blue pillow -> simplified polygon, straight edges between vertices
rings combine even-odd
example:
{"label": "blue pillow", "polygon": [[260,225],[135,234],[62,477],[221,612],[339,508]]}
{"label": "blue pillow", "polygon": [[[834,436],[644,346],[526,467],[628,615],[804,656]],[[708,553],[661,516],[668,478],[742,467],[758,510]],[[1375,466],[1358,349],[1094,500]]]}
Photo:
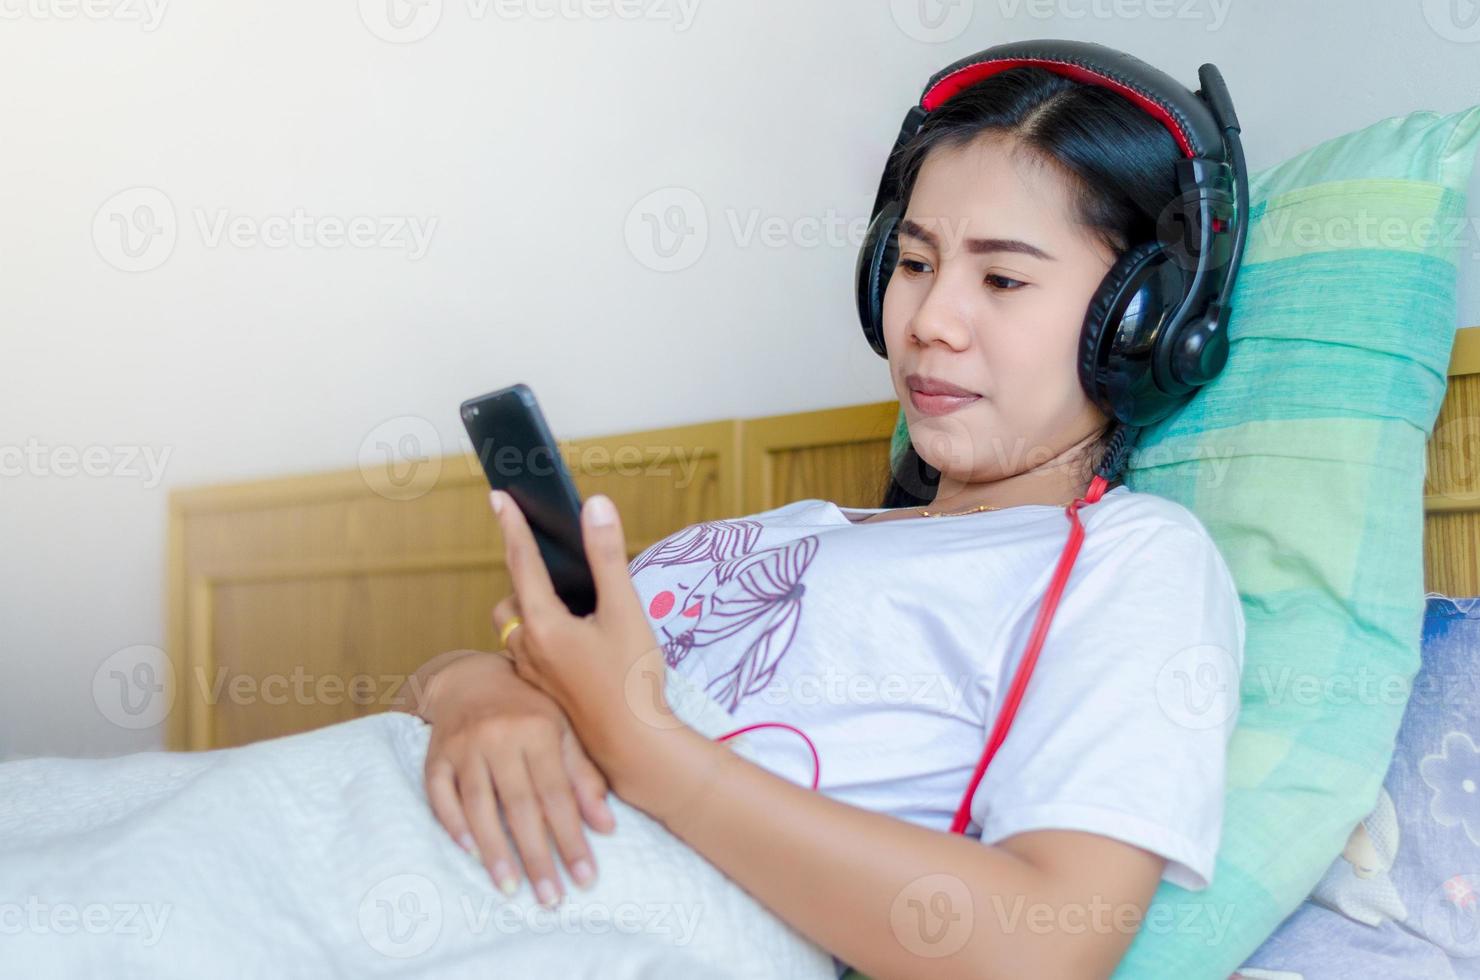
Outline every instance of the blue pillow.
{"label": "blue pillow", "polygon": [[[1422,662],[1399,730],[1396,751],[1374,809],[1352,830],[1342,855],[1333,862],[1310,896],[1243,965],[1235,976],[1261,980],[1409,980],[1480,976],[1480,668],[1480,598],[1429,597],[1423,627]],[[1371,696],[1385,696],[1379,684]]]}

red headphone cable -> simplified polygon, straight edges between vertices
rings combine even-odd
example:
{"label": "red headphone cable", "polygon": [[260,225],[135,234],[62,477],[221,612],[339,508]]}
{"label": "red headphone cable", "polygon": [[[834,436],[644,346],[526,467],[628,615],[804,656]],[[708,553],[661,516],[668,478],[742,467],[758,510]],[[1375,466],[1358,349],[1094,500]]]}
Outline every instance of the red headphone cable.
{"label": "red headphone cable", "polygon": [[970,820],[971,802],[989,764],[1003,740],[1016,712],[1037,659],[1060,597],[1074,565],[1085,532],[1076,511],[1082,504],[1099,502],[1109,483],[1102,475],[1096,475],[1083,498],[1076,499],[1065,507],[1072,526],[1053,578],[1045,596],[1022,660],[1016,672],[1002,711],[995,724],[987,745],[958,808],[950,829],[954,833],[964,833]]}
{"label": "red headphone cable", "polygon": [[786,729],[800,736],[806,744],[812,756],[814,770],[810,789],[815,791],[818,787],[820,779],[820,759],[814,743],[801,729],[785,723],[777,722],[760,722],[748,725],[716,737],[714,741],[726,741],[734,737],[756,729],[771,727]]}
{"label": "red headphone cable", "polygon": [[[1109,482],[1102,476],[1096,475],[1084,496],[1065,506],[1071,525],[1070,533],[1042,603],[1023,657],[1015,673],[1002,710],[994,724],[990,737],[956,812],[950,830],[954,833],[964,833],[970,821],[972,800],[989,764],[1003,741],[1020,704],[1058,604],[1077,557],[1084,535],[1084,528],[1078,516],[1079,506],[1098,502],[1106,491]],[[814,743],[800,728],[782,722],[759,722],[742,727],[716,737],[714,741],[725,741],[750,731],[768,727],[781,728],[797,734],[806,744],[813,760],[812,790],[816,790],[820,781],[820,759]]]}

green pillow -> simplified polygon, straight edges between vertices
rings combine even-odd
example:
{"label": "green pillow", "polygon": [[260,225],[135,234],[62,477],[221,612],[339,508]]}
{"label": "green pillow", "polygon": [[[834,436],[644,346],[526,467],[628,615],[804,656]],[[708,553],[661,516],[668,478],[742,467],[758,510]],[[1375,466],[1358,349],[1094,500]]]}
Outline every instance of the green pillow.
{"label": "green pillow", "polygon": [[[1231,740],[1224,826],[1214,878],[1207,889],[1194,893],[1164,881],[1116,976],[1173,980],[1228,977],[1305,898],[1376,801],[1419,659],[1424,596],[1422,546],[1425,447],[1443,398],[1457,321],[1457,264],[1465,235],[1465,191],[1480,143],[1480,105],[1450,115],[1414,111],[1328,141],[1250,178],[1251,229],[1233,300],[1229,360],[1224,372],[1175,415],[1143,430],[1123,480],[1130,489],[1176,500],[1198,516],[1218,545],[1240,590],[1247,630],[1240,714]],[[902,410],[891,447],[896,456],[909,441]]]}

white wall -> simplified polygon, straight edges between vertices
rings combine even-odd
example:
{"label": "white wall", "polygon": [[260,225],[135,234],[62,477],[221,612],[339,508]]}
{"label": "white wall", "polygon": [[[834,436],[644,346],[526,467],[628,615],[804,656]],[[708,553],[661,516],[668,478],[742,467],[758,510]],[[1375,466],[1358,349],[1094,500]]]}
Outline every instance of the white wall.
{"label": "white wall", "polygon": [[[1243,120],[1250,166],[1260,169],[1321,139],[1417,108],[1452,111],[1480,100],[1480,31],[1443,20],[1448,3],[1182,0],[932,0],[448,0],[267,0],[0,0],[0,332],[0,447],[32,447],[22,475],[0,479],[0,755],[115,753],[160,745],[160,730],[118,728],[93,703],[94,673],[118,650],[164,643],[162,589],[166,491],[178,486],[354,466],[369,432],[389,418],[423,417],[449,452],[462,437],[454,409],[461,398],[518,380],[532,384],[561,438],[890,398],[884,365],[860,340],[850,299],[855,244],[899,117],[934,69],[992,43],[1038,36],[1091,39],[1128,50],[1195,86],[1197,65],[1211,59],[1223,69]],[[273,248],[250,236],[299,211],[310,220],[414,218],[431,235],[426,250],[327,245],[323,237]],[[658,272],[638,203],[657,190],[662,208],[695,194],[709,220],[703,252],[683,271]],[[139,204],[154,204],[155,226],[175,233],[145,239],[137,259],[124,255],[118,220],[142,215]],[[795,226],[783,246],[737,240],[731,219]],[[1480,323],[1480,257],[1471,256],[1461,322]],[[241,221],[244,245],[210,236],[223,216]],[[126,464],[134,451],[164,463],[158,480]],[[97,476],[57,474],[84,450]],[[920,14],[945,18],[932,36]],[[411,15],[399,32],[386,14]]]}

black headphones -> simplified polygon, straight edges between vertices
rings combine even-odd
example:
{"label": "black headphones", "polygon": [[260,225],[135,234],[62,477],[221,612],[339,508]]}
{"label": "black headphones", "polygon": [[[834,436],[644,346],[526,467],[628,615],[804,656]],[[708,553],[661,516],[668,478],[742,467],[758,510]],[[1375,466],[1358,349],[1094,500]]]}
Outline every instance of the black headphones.
{"label": "black headphones", "polygon": [[1223,79],[1214,64],[1203,64],[1199,71],[1200,91],[1193,93],[1164,73],[1123,52],[1090,42],[1040,40],[997,45],[954,63],[931,77],[918,104],[909,109],[885,168],[857,264],[856,301],[865,336],[878,355],[886,357],[882,313],[884,292],[897,260],[897,233],[904,205],[893,197],[899,149],[920,129],[929,113],[970,85],[1013,67],[1037,66],[1083,83],[1103,86],[1123,96],[1167,127],[1184,155],[1176,164],[1180,192],[1158,224],[1158,239],[1132,244],[1106,274],[1088,307],[1082,330],[1078,366],[1081,385],[1095,405],[1132,430],[1164,419],[1221,372],[1227,360],[1229,304],[1247,232],[1248,186],[1238,123]]}

